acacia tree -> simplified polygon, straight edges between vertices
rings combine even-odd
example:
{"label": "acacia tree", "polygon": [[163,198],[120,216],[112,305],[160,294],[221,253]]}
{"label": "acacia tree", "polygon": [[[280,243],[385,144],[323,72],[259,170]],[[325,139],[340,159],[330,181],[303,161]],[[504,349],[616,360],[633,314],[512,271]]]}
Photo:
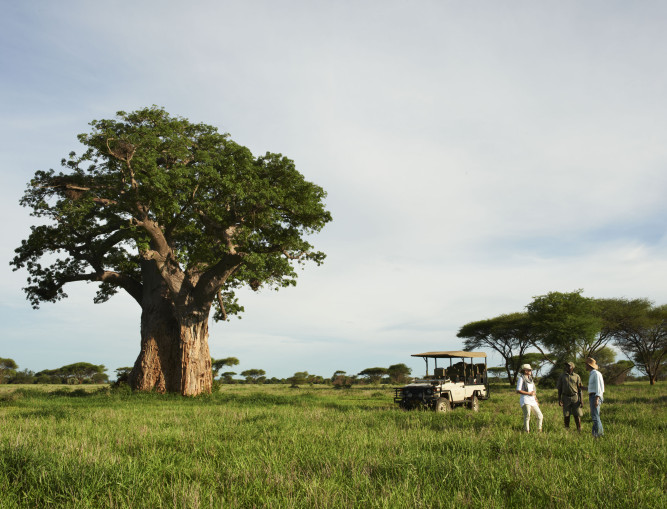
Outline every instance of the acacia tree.
{"label": "acacia tree", "polygon": [[257,158],[214,127],[171,116],[161,108],[151,107],[129,113],[119,112],[116,119],[93,121],[91,132],[77,137],[86,149],[80,156],[73,152],[61,162],[65,172],[37,171],[20,203],[46,224],[32,226],[30,236],[22,242],[11,265],[28,270],[27,296],[33,306],[66,298],[65,285],[81,281],[99,283],[95,303],[104,302],[120,290],[127,292],[141,308],[141,349],[129,378],[133,389],[178,392],[186,396],[211,391],[212,376],[208,340],[208,320],[213,306],[215,319],[225,320],[242,310],[234,292],[245,284],[256,290],[264,286],[279,288],[296,284],[295,263],[313,261],[319,265],[325,254],[314,251],[303,236],[319,231],[332,218],[324,207],[325,190],[305,180],[291,160],[272,152]]}
{"label": "acacia tree", "polygon": [[460,328],[457,337],[465,339],[463,346],[464,350],[474,350],[480,348],[491,348],[500,354],[504,361],[506,374],[510,385],[515,385],[517,373],[516,363],[522,364],[527,348],[533,345],[536,339],[536,332],[526,312],[501,315],[497,317],[468,323]]}
{"label": "acacia tree", "polygon": [[106,369],[104,365],[96,365],[85,362],[79,362],[60,367],[60,368],[44,370],[36,373],[35,377],[55,377],[59,379],[61,383],[103,383],[108,382],[108,375],[105,374]]}
{"label": "acacia tree", "polygon": [[648,377],[651,385],[655,384],[667,359],[667,305],[655,306],[649,299],[614,299],[613,306],[616,311],[614,315],[615,320],[607,325],[616,344],[624,354],[635,361],[635,366]]}
{"label": "acacia tree", "polygon": [[[557,364],[564,360],[594,356],[595,352],[603,347],[611,339],[607,334],[601,334],[603,322],[597,302],[593,299],[582,296],[583,289],[568,293],[552,292],[545,295],[535,297],[531,303],[526,306],[529,317],[533,324],[538,335],[537,340],[533,343],[545,356],[550,362]],[[557,359],[552,359],[545,351],[546,348],[555,355]]]}
{"label": "acacia tree", "polygon": [[411,373],[411,369],[407,365],[402,363],[392,365],[387,368],[387,373],[389,376],[391,383],[398,384],[405,383],[408,379]]}
{"label": "acacia tree", "polygon": [[15,374],[18,369],[18,366],[14,360],[10,358],[0,358],[0,383],[4,383]]}
{"label": "acacia tree", "polygon": [[357,375],[366,377],[369,383],[374,384],[378,384],[381,380],[382,376],[386,375],[388,371],[387,368],[379,367],[375,367],[371,368],[366,368]]}
{"label": "acacia tree", "polygon": [[220,376],[220,380],[222,383],[229,384],[233,384],[237,382],[232,378],[238,373],[234,372],[228,371],[227,372],[223,372]]}
{"label": "acacia tree", "polygon": [[259,383],[264,382],[266,373],[264,369],[249,369],[241,372],[241,376],[244,376],[246,379],[246,383],[251,383],[255,384]]}
{"label": "acacia tree", "polygon": [[212,374],[213,378],[217,377],[218,373],[223,367],[227,366],[231,367],[232,366],[238,365],[240,361],[235,357],[227,357],[229,358],[217,359],[218,360],[212,359]]}

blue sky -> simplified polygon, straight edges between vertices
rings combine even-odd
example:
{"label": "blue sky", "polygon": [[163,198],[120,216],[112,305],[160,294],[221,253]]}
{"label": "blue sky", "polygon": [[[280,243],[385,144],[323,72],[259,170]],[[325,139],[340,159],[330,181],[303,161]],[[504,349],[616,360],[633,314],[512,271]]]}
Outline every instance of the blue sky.
{"label": "blue sky", "polygon": [[522,310],[536,295],[582,288],[589,297],[646,297],[660,304],[667,302],[666,190],[667,186],[667,72],[665,68],[667,5],[663,2],[329,1],[196,1],[22,2],[0,0],[4,16],[0,20],[0,152],[2,227],[0,258],[4,266],[0,295],[1,355],[35,371],[80,361],[106,364],[111,375],[116,367],[132,365],[139,351],[139,308],[122,294],[103,305],[93,305],[93,285],[70,286],[68,300],[31,310],[21,290],[26,274],[8,268],[14,250],[27,235],[32,218],[17,203],[34,171],[57,167],[92,120],[154,104],[191,120],[214,125],[257,154],[277,151],[293,159],[306,178],[326,188],[334,221],[311,241],[329,255],[324,265],[305,269],[297,287],[277,292],[243,292],[244,319],[211,325],[210,350],[214,357],[238,356],[238,371],[260,367],[270,376],[285,377],[303,369],[323,376],[404,362],[421,374],[423,361],[409,358],[415,352],[461,348],[455,332],[467,322]]}

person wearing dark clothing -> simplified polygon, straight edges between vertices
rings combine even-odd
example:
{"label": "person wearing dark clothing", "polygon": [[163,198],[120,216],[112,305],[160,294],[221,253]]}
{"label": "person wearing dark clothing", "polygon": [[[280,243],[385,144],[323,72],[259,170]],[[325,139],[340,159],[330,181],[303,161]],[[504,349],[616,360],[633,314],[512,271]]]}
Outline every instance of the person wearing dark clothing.
{"label": "person wearing dark clothing", "polygon": [[570,415],[574,416],[574,420],[578,431],[581,432],[581,418],[583,414],[582,409],[583,404],[581,395],[582,383],[580,376],[574,372],[575,364],[568,361],[565,365],[565,372],[561,374],[557,382],[558,398],[558,403],[563,409],[564,422],[565,428],[569,428],[570,422]]}

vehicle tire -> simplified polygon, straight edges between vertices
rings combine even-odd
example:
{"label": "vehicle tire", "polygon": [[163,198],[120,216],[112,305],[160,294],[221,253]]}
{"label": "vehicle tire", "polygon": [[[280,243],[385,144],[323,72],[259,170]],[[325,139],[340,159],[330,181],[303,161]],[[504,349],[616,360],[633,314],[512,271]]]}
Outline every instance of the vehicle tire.
{"label": "vehicle tire", "polygon": [[449,400],[446,398],[440,397],[436,402],[434,409],[437,412],[447,412],[452,409]]}
{"label": "vehicle tire", "polygon": [[479,409],[479,402],[476,394],[473,394],[473,395],[468,403],[468,408],[476,413]]}

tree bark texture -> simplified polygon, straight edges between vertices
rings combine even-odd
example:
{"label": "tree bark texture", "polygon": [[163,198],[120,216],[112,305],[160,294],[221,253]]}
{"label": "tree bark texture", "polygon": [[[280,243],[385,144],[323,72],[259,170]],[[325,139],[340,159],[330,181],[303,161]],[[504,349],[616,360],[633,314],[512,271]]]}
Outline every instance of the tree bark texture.
{"label": "tree bark texture", "polygon": [[173,392],[188,396],[211,392],[212,384],[211,360],[208,344],[208,321],[210,308],[178,310],[174,304],[165,285],[156,273],[154,277],[145,279],[144,295],[142,305],[141,328],[141,350],[129,378],[130,384],[134,390],[142,391]]}

